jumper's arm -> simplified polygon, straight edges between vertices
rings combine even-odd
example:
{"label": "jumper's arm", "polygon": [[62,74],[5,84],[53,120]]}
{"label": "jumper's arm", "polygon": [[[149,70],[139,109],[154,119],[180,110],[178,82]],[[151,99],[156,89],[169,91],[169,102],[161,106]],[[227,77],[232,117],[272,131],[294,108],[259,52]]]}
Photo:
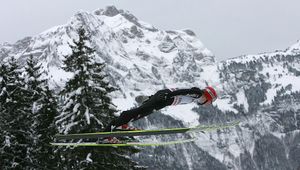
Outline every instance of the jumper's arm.
{"label": "jumper's arm", "polygon": [[192,87],[194,88],[186,89],[180,89],[172,91],[167,95],[170,97],[171,97],[179,95],[196,95],[200,97],[201,95],[202,97],[203,92],[202,90],[196,87]]}

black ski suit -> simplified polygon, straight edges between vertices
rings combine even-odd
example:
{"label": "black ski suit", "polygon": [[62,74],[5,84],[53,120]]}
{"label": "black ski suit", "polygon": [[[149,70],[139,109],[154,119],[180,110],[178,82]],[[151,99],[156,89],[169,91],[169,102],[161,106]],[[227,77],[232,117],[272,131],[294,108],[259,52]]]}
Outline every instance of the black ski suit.
{"label": "black ski suit", "polygon": [[167,106],[180,104],[181,101],[180,96],[188,97],[188,98],[192,99],[189,101],[193,101],[199,99],[201,95],[202,97],[203,91],[196,87],[194,87],[190,89],[178,89],[180,90],[168,89],[160,90],[153,95],[149,97],[150,98],[146,101],[140,106],[136,108],[122,112],[119,117],[115,119],[106,127],[104,131],[111,131],[115,128],[128,123],[128,122],[137,120],[150,114],[155,110],[159,110]]}

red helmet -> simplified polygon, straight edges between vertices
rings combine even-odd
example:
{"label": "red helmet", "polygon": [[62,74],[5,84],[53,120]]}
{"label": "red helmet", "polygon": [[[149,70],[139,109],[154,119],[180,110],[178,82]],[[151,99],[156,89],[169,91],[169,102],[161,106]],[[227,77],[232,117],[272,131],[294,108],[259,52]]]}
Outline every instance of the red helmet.
{"label": "red helmet", "polygon": [[217,99],[217,94],[214,88],[210,87],[206,87],[203,91],[203,95],[200,98],[200,104],[207,105],[209,105]]}

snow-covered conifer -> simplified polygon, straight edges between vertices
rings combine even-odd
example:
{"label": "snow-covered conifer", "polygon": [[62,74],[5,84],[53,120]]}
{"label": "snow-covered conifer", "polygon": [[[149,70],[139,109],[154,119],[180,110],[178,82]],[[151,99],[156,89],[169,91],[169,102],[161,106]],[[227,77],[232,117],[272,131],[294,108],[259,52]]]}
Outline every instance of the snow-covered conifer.
{"label": "snow-covered conifer", "polygon": [[55,153],[56,151],[54,147],[49,146],[49,142],[53,141],[53,136],[57,133],[57,129],[54,122],[57,114],[57,103],[54,97],[53,92],[49,90],[48,84],[41,71],[41,66],[31,55],[27,60],[25,68],[25,86],[28,94],[27,101],[29,108],[29,114],[32,119],[32,123],[29,125],[31,129],[33,140],[33,150],[29,153],[34,163],[49,169],[56,167],[59,163],[59,156]]}
{"label": "snow-covered conifer", "polygon": [[[57,123],[60,127],[60,131],[63,133],[71,133],[94,132],[101,130],[110,121],[114,118],[113,114],[116,110],[109,97],[108,94],[114,90],[105,79],[104,70],[104,64],[97,62],[95,58],[95,53],[91,46],[90,39],[85,30],[82,27],[78,32],[78,40],[74,40],[71,46],[72,54],[66,57],[64,62],[66,71],[74,73],[74,76],[67,82],[65,87],[61,93],[63,101],[63,104],[61,108],[61,113],[58,117]],[[105,148],[101,149],[97,148],[78,148],[74,149],[68,149],[64,150],[65,169],[135,169],[136,165],[127,155],[137,150],[135,149],[129,149]]]}
{"label": "snow-covered conifer", "polygon": [[1,131],[0,135],[0,157],[1,163],[0,165],[1,169],[22,169],[32,167],[36,168],[31,159],[28,153],[32,150],[31,144],[33,143],[31,130],[29,126],[32,121],[30,116],[28,113],[27,93],[26,88],[24,84],[24,80],[21,75],[21,72],[15,59],[11,58],[7,63],[1,65],[0,80],[1,87],[0,98],[0,114],[1,120],[0,127]]}

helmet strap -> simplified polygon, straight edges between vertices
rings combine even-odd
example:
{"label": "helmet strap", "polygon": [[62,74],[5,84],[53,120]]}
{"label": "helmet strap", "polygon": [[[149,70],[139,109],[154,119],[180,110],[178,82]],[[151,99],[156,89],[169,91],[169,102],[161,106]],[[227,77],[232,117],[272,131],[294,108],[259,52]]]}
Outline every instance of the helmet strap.
{"label": "helmet strap", "polygon": [[209,101],[207,100],[204,102],[199,104],[202,105],[203,105],[207,103]]}

